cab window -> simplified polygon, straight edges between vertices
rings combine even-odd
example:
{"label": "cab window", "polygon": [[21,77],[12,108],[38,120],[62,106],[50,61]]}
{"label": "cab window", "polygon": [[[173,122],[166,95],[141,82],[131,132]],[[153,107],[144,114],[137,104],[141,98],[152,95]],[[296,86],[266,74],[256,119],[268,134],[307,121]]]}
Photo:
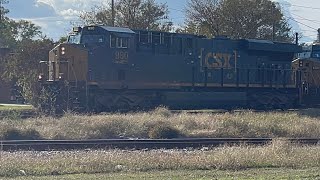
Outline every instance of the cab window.
{"label": "cab window", "polygon": [[320,58],[320,51],[319,50],[317,51],[313,51],[312,53],[312,57],[315,58]]}
{"label": "cab window", "polygon": [[100,35],[86,35],[82,36],[82,43],[93,44],[97,44],[104,43],[104,36]]}
{"label": "cab window", "polygon": [[79,34],[71,34],[73,35],[69,35],[68,39],[68,43],[73,44],[80,44],[81,35]]}
{"label": "cab window", "polygon": [[115,35],[110,35],[110,47],[113,48],[129,48],[129,38],[127,37],[118,37]]}
{"label": "cab window", "polygon": [[149,36],[149,32],[145,32],[141,31],[139,34],[139,42],[144,43],[145,44],[150,43],[151,38],[150,40]]}

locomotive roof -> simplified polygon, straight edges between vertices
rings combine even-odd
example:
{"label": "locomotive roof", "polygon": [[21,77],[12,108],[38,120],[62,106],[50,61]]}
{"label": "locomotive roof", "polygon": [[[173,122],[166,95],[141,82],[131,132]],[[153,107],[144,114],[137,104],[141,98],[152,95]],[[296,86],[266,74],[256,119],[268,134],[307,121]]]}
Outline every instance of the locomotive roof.
{"label": "locomotive roof", "polygon": [[289,43],[279,42],[275,42],[267,40],[251,39],[245,39],[241,41],[243,41],[245,46],[250,50],[266,51],[281,52],[293,52],[297,53],[302,51],[302,48],[299,46],[295,44]]}
{"label": "locomotive roof", "polygon": [[275,43],[269,40],[255,39],[244,39],[250,43],[262,43],[273,44]]}
{"label": "locomotive roof", "polygon": [[135,32],[128,28],[117,27],[105,26],[99,26],[102,28],[110,32],[126,33],[135,34]]}
{"label": "locomotive roof", "polygon": [[[85,27],[99,27],[107,31],[116,33],[120,33],[135,34],[138,32],[142,31],[153,32],[163,33],[165,32],[160,31],[148,30],[143,30],[135,29],[133,30],[129,28],[121,27],[117,27],[101,25],[90,25]],[[183,33],[167,32],[164,33],[172,34],[176,35],[185,36],[201,38],[205,38],[207,37],[202,35],[198,35]]]}

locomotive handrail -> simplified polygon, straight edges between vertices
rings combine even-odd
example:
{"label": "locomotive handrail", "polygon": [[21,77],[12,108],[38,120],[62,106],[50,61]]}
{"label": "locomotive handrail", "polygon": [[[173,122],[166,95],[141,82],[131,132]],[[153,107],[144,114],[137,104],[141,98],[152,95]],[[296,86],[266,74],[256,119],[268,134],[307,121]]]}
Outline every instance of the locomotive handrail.
{"label": "locomotive handrail", "polygon": [[[297,84],[298,84],[296,76],[298,74],[296,70],[288,69],[264,68],[236,68],[234,73],[229,81],[233,79],[234,80],[230,83],[235,85],[236,87],[240,87],[240,77],[242,77],[242,84],[245,83],[246,87],[248,88],[252,86],[258,85],[262,87],[278,88],[280,87],[285,88],[289,87],[292,88],[293,86],[298,89]],[[221,79],[214,81],[222,86],[223,88],[227,81],[225,72],[229,74],[233,68],[212,68],[204,67],[204,87],[208,87],[208,84],[212,82],[209,81],[208,73],[217,73],[211,76],[217,76]],[[251,77],[255,77],[254,81]],[[194,80],[192,78],[192,83]],[[247,79],[243,79],[244,77]]]}

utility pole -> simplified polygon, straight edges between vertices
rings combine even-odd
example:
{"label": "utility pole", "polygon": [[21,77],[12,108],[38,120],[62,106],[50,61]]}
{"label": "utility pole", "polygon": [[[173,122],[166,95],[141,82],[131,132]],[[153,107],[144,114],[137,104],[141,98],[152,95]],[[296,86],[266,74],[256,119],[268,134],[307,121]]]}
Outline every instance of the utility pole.
{"label": "utility pole", "polygon": [[271,5],[271,9],[272,23],[272,41],[275,41],[275,32],[276,34],[275,30],[276,32],[275,27],[275,8],[276,8],[275,4],[273,4]]}
{"label": "utility pole", "polygon": [[115,24],[115,13],[114,0],[112,0],[111,4],[112,12],[112,25],[114,28]]}
{"label": "utility pole", "polygon": [[2,24],[2,0],[0,0],[0,24]]}
{"label": "utility pole", "polygon": [[318,32],[317,39],[317,43],[320,43],[320,28],[316,31]]}

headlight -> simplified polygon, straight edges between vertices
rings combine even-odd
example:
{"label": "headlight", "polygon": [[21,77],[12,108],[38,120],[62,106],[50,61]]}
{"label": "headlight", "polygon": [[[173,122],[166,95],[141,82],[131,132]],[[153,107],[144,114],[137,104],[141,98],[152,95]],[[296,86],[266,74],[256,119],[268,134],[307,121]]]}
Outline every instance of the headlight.
{"label": "headlight", "polygon": [[65,55],[65,52],[66,48],[65,47],[61,47],[61,55]]}
{"label": "headlight", "polygon": [[63,73],[59,73],[59,80],[62,80],[64,78],[64,74]]}
{"label": "headlight", "polygon": [[43,80],[43,74],[41,74],[38,76],[38,80],[41,81]]}
{"label": "headlight", "polygon": [[299,61],[299,67],[303,67],[303,61]]}

